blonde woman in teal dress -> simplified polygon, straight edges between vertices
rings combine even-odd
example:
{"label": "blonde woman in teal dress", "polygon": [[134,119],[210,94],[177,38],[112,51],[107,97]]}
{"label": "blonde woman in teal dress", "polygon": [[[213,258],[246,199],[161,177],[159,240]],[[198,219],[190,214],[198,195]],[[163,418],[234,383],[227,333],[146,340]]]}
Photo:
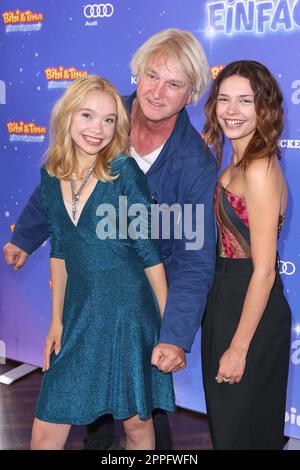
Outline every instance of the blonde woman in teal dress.
{"label": "blonde woman in teal dress", "polygon": [[[171,374],[165,374],[151,364],[152,351],[158,340],[161,316],[166,302],[167,290],[166,278],[157,243],[146,230],[148,218],[141,219],[141,237],[127,237],[120,233],[117,219],[115,235],[99,236],[99,222],[105,213],[98,207],[113,207],[118,218],[120,196],[126,197],[128,207],[139,202],[150,209],[150,198],[145,177],[133,159],[126,156],[129,127],[127,114],[119,94],[109,82],[95,75],[89,75],[74,81],[53,109],[51,124],[51,142],[41,174],[41,188],[43,204],[48,216],[51,239],[50,265],[52,288],[52,317],[44,352],[44,375],[34,421],[31,445],[31,449],[63,449],[72,424],[89,424],[103,414],[111,414],[117,419],[122,420],[127,438],[127,449],[155,449],[155,441],[151,412],[156,408],[175,411],[174,394]],[[127,216],[127,229],[132,218]]]}

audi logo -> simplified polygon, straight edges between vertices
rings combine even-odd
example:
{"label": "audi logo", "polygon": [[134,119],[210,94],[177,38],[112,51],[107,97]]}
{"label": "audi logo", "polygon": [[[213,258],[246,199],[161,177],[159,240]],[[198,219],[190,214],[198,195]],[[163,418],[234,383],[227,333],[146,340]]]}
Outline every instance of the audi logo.
{"label": "audi logo", "polygon": [[107,17],[107,18],[112,16],[114,12],[114,8],[112,4],[108,3],[104,4],[100,4],[86,5],[84,8],[84,14],[86,18],[102,18]]}
{"label": "audi logo", "polygon": [[279,263],[280,274],[282,274],[289,275],[289,276],[294,274],[296,270],[296,267],[294,263],[288,261],[284,261],[280,260]]}

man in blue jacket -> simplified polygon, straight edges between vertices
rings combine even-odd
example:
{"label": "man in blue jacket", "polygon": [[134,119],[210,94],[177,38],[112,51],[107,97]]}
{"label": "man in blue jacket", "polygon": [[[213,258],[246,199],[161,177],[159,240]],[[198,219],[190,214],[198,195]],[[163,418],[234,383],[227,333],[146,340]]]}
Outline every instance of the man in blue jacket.
{"label": "man in blue jacket", "polygon": [[[185,106],[191,103],[196,103],[208,86],[210,73],[205,54],[199,43],[191,33],[173,29],[169,29],[160,32],[149,38],[134,54],[131,64],[133,73],[137,78],[137,92],[127,98],[127,106],[131,119],[130,148],[132,155],[146,175],[154,204],[166,204],[170,206],[176,203],[183,207],[188,204],[192,209],[192,229],[196,233],[204,230],[204,242],[202,247],[193,246],[184,229],[182,238],[175,237],[174,227],[170,227],[170,237],[165,239],[160,231],[160,244],[168,279],[168,297],[161,328],[159,344],[153,350],[152,363],[164,372],[174,372],[185,368],[185,353],[189,352],[203,317],[208,292],[213,279],[215,256],[215,235],[213,209],[213,196],[217,174],[215,161],[212,155],[205,151],[203,140],[191,124]],[[3,248],[7,263],[13,264],[17,270],[24,264],[28,256],[49,237],[47,218],[42,206],[40,191],[38,186],[18,219],[10,242]],[[111,416],[105,416],[88,426],[86,448],[101,449],[112,448],[114,440],[113,420]],[[155,410],[154,417],[157,449],[166,450],[171,448],[172,444],[167,415],[160,410]],[[196,208],[200,203],[204,209],[204,216],[197,226]]]}

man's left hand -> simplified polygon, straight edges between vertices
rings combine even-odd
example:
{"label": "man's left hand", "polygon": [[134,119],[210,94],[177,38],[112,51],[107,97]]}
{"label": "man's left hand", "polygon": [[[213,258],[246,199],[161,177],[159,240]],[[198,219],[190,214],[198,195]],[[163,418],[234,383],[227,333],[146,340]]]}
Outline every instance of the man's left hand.
{"label": "man's left hand", "polygon": [[163,372],[165,373],[176,372],[185,368],[186,364],[185,351],[181,348],[175,345],[164,343],[159,343],[153,350],[152,356],[151,363]]}

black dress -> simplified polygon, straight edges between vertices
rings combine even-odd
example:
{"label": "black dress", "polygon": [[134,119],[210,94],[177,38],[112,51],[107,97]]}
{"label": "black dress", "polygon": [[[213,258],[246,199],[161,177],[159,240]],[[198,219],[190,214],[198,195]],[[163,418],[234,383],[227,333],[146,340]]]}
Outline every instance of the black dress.
{"label": "black dress", "polygon": [[230,384],[225,382],[218,384],[215,379],[218,371],[220,359],[229,346],[239,323],[244,301],[253,270],[251,256],[249,228],[245,200],[225,189],[218,183],[215,196],[215,210],[218,227],[218,253],[214,283],[210,293],[203,323],[202,338],[202,359],[203,377],[210,431],[214,449],[282,449],[284,442],[284,422],[290,346],[291,315],[289,306],[283,292],[283,285],[277,268],[276,277],[266,308],[252,340],[247,356],[245,371],[240,383]]}

